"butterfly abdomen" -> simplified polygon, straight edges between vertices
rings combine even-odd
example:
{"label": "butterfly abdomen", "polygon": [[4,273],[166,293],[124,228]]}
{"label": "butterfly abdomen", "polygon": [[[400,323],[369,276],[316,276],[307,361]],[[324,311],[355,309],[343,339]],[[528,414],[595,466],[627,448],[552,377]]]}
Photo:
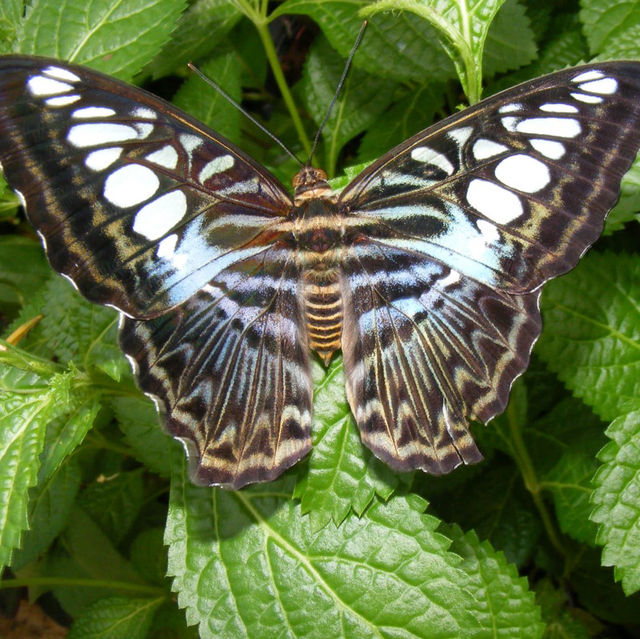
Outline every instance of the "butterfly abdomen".
{"label": "butterfly abdomen", "polygon": [[318,353],[327,366],[333,353],[341,347],[341,340],[343,315],[341,289],[337,271],[334,267],[325,271],[318,269],[309,270],[305,275],[303,291],[304,299],[304,309],[310,348]]}

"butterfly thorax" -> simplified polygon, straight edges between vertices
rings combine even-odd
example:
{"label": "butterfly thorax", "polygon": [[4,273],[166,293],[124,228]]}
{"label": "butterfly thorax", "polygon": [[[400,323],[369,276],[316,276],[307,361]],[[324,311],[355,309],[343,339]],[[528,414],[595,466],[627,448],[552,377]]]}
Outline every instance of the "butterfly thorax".
{"label": "butterfly thorax", "polygon": [[296,252],[301,262],[303,303],[310,348],[316,351],[327,365],[335,351],[341,347],[342,322],[343,316],[341,291],[338,267],[341,247],[344,240],[344,229],[343,220],[336,207],[336,197],[326,180],[326,175],[323,171],[305,166],[294,178],[293,183],[295,189],[294,206],[291,212],[292,236]]}

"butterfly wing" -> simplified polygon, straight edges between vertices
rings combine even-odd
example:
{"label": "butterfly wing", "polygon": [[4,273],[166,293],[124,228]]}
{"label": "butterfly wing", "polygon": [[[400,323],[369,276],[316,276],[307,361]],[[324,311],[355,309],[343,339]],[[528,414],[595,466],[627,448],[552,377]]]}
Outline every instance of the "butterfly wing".
{"label": "butterfly wing", "polygon": [[305,324],[300,315],[298,283],[301,277],[291,251],[281,250],[279,225],[293,206],[289,195],[278,181],[230,143],[173,106],[141,90],[85,68],[46,59],[10,56],[0,58],[0,160],[7,180],[23,197],[29,218],[43,238],[51,265],[71,280],[86,298],[122,310],[121,344],[134,367],[140,387],[153,397],[166,418],[167,429],[184,443],[192,461],[191,474],[195,481],[238,488],[250,482],[272,479],[304,455],[310,447],[311,387]]}
{"label": "butterfly wing", "polygon": [[618,197],[620,181],[640,146],[640,67],[639,63],[602,63],[556,73],[505,91],[414,136],[367,168],[343,192],[339,201],[357,220],[358,235],[345,259],[343,274],[345,294],[343,347],[349,400],[365,441],[375,453],[399,470],[421,468],[436,473],[447,472],[459,464],[477,460],[480,456],[468,432],[467,420],[474,417],[485,422],[504,409],[513,380],[526,368],[531,348],[541,329],[537,298],[543,282],[572,268],[601,231],[605,217]]}
{"label": "butterfly wing", "polygon": [[307,343],[299,291],[300,273],[291,250],[274,246],[229,267],[182,305],[158,318],[149,321],[123,320],[120,339],[122,348],[136,364],[139,386],[157,401],[170,433],[183,441],[191,462],[191,478],[198,483],[221,485],[235,490],[248,483],[273,479],[305,455],[311,446],[310,429],[312,398]]}
{"label": "butterfly wing", "polygon": [[8,56],[0,58],[0,161],[7,181],[24,197],[28,217],[43,238],[52,267],[72,280],[81,293],[93,302],[112,305],[131,317],[150,319],[188,299],[234,261],[258,254],[274,237],[271,229],[291,208],[291,197],[277,180],[230,143],[172,105],[140,89],[88,69],[41,58]]}

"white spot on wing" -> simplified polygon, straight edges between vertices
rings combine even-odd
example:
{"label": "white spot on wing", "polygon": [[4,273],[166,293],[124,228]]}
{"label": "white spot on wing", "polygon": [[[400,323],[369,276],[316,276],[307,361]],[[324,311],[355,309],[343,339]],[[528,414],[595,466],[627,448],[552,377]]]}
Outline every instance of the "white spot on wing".
{"label": "white spot on wing", "polygon": [[447,276],[439,280],[438,283],[441,288],[445,288],[448,286],[453,285],[459,282],[461,278],[460,273],[457,271],[452,269]]}
{"label": "white spot on wing", "polygon": [[534,118],[529,118],[521,120],[516,126],[516,131],[526,133],[559,137],[573,138],[580,134],[582,129],[579,121],[573,118],[538,117]]}
{"label": "white spot on wing", "polygon": [[491,243],[498,241],[500,237],[497,227],[489,221],[480,219],[476,223],[478,228],[481,232],[483,237],[485,238],[486,242]]}
{"label": "white spot on wing", "polygon": [[554,141],[534,138],[530,140],[532,146],[543,155],[551,159],[559,159],[565,154],[566,150],[563,144],[557,141]]}
{"label": "white spot on wing", "polygon": [[153,163],[168,169],[175,169],[178,162],[178,154],[172,145],[167,145],[159,149],[146,156],[147,160]]}
{"label": "white spot on wing", "polygon": [[577,100],[589,104],[597,104],[603,102],[604,100],[603,98],[598,96],[590,95],[579,93],[571,93],[572,97]]}
{"label": "white spot on wing", "polygon": [[67,95],[56,97],[52,97],[45,100],[45,105],[52,107],[58,107],[67,106],[74,103],[80,99],[80,95],[76,94]]}
{"label": "white spot on wing", "polygon": [[439,168],[448,175],[452,175],[454,171],[454,167],[453,166],[446,156],[426,146],[419,146],[412,149],[411,154],[412,159],[418,162],[430,164]]}
{"label": "white spot on wing", "polygon": [[85,165],[89,168],[95,171],[101,171],[107,168],[119,158],[123,150],[123,147],[112,147],[110,148],[102,149],[91,152],[85,159]]}
{"label": "white spot on wing", "polygon": [[48,76],[69,82],[75,83],[81,80],[79,76],[67,69],[55,66],[49,66],[42,71]]}
{"label": "white spot on wing", "polygon": [[520,198],[515,194],[492,182],[481,179],[474,179],[470,182],[467,192],[467,200],[469,204],[487,218],[499,224],[507,224],[522,215],[523,209]]}
{"label": "white spot on wing", "polygon": [[540,110],[547,112],[560,113],[579,113],[579,109],[575,106],[563,103],[547,103],[540,106]]}
{"label": "white spot on wing", "polygon": [[517,154],[508,157],[499,162],[495,170],[495,174],[499,181],[512,188],[529,193],[533,193],[542,189],[550,182],[551,178],[549,170],[545,163],[535,158],[525,154]]}
{"label": "white spot on wing", "polygon": [[518,103],[511,103],[509,104],[503,105],[503,106],[499,108],[498,112],[501,113],[507,113],[516,112],[522,109],[522,105]]}
{"label": "white spot on wing", "polygon": [[174,255],[178,239],[178,236],[175,232],[162,240],[158,245],[156,253],[158,257],[163,258],[169,258]]}
{"label": "white spot on wing", "polygon": [[128,140],[136,139],[138,135],[135,129],[127,125],[112,123],[88,123],[73,125],[69,131],[67,137],[68,142],[77,148],[81,148],[101,145],[115,143]]}
{"label": "white spot on wing", "polygon": [[572,78],[572,82],[577,83],[585,82],[587,81],[596,80],[604,77],[604,73],[602,71],[593,69],[594,70],[589,70],[582,73]]}
{"label": "white spot on wing", "polygon": [[167,193],[149,202],[138,211],[134,218],[133,230],[151,240],[158,239],[170,231],[184,216],[187,210],[187,200],[185,194],[180,190],[175,190]]}
{"label": "white spot on wing", "polygon": [[500,154],[509,150],[506,146],[484,138],[479,138],[473,145],[472,151],[476,160],[483,160]]}
{"label": "white spot on wing", "polygon": [[73,90],[73,86],[65,82],[38,75],[30,78],[26,83],[31,94],[38,97],[49,96],[53,96],[59,94],[66,93]]}
{"label": "white spot on wing", "polygon": [[218,157],[210,161],[204,166],[200,172],[198,179],[201,184],[204,184],[212,175],[220,173],[232,168],[234,164],[234,159],[232,155],[227,154]]}
{"label": "white spot on wing", "polygon": [[105,181],[104,192],[105,198],[115,205],[121,208],[131,207],[150,198],[159,189],[159,179],[151,169],[137,164],[131,164],[122,167],[110,174]]}
{"label": "white spot on wing", "polygon": [[114,109],[106,107],[98,107],[92,106],[90,107],[85,107],[74,110],[70,116],[76,119],[85,119],[114,116],[117,113]]}
{"label": "white spot on wing", "polygon": [[181,134],[179,137],[181,143],[185,150],[190,156],[195,149],[202,144],[202,139],[194,135],[188,134]]}
{"label": "white spot on wing", "polygon": [[511,132],[515,132],[517,125],[520,120],[520,118],[512,116],[508,116],[501,118],[501,122],[506,130]]}
{"label": "white spot on wing", "polygon": [[146,119],[157,119],[157,115],[156,112],[146,107],[138,106],[132,111],[132,115],[139,118]]}
{"label": "white spot on wing", "polygon": [[618,82],[613,78],[604,78],[597,80],[591,81],[580,84],[579,87],[581,90],[603,95],[609,95],[615,93],[618,88]]}
{"label": "white spot on wing", "polygon": [[469,138],[474,128],[470,127],[462,127],[448,131],[447,135],[456,142],[461,148]]}

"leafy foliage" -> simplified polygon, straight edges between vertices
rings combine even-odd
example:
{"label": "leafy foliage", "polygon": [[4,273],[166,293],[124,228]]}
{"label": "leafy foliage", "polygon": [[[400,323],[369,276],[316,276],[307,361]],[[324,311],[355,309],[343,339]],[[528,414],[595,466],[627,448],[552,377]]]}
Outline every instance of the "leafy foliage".
{"label": "leafy foliage", "polygon": [[[640,164],[636,164],[623,183],[623,197],[607,225],[607,235],[573,272],[548,285],[543,297],[544,331],[528,372],[515,384],[508,410],[487,427],[474,430],[487,461],[440,478],[395,474],[362,447],[346,402],[340,357],[327,370],[314,363],[314,452],[279,481],[233,493],[189,484],[182,448],[162,432],[152,403],[136,390],[129,368],[117,346],[117,319],[112,311],[87,304],[60,278],[52,276],[32,231],[20,215],[17,197],[3,185],[0,190],[0,416],[0,553],[5,570],[0,599],[7,610],[10,589],[24,586],[53,615],[72,622],[69,637],[158,638],[303,636],[512,637],[622,636],[640,625],[640,453],[640,267],[639,246]],[[311,135],[324,115],[367,6],[371,21],[317,155],[331,175],[349,174],[431,122],[480,97],[483,73],[487,93],[591,57],[639,57],[640,15],[635,5],[592,0],[555,5],[531,0],[439,0],[390,2],[286,0],[269,13],[267,3],[212,0],[32,1],[24,15],[21,0],[0,2],[0,49],[72,59],[129,80],[134,78],[216,128],[286,181],[296,169],[293,161],[183,66],[190,59],[244,104],[299,156],[309,155]]]}

